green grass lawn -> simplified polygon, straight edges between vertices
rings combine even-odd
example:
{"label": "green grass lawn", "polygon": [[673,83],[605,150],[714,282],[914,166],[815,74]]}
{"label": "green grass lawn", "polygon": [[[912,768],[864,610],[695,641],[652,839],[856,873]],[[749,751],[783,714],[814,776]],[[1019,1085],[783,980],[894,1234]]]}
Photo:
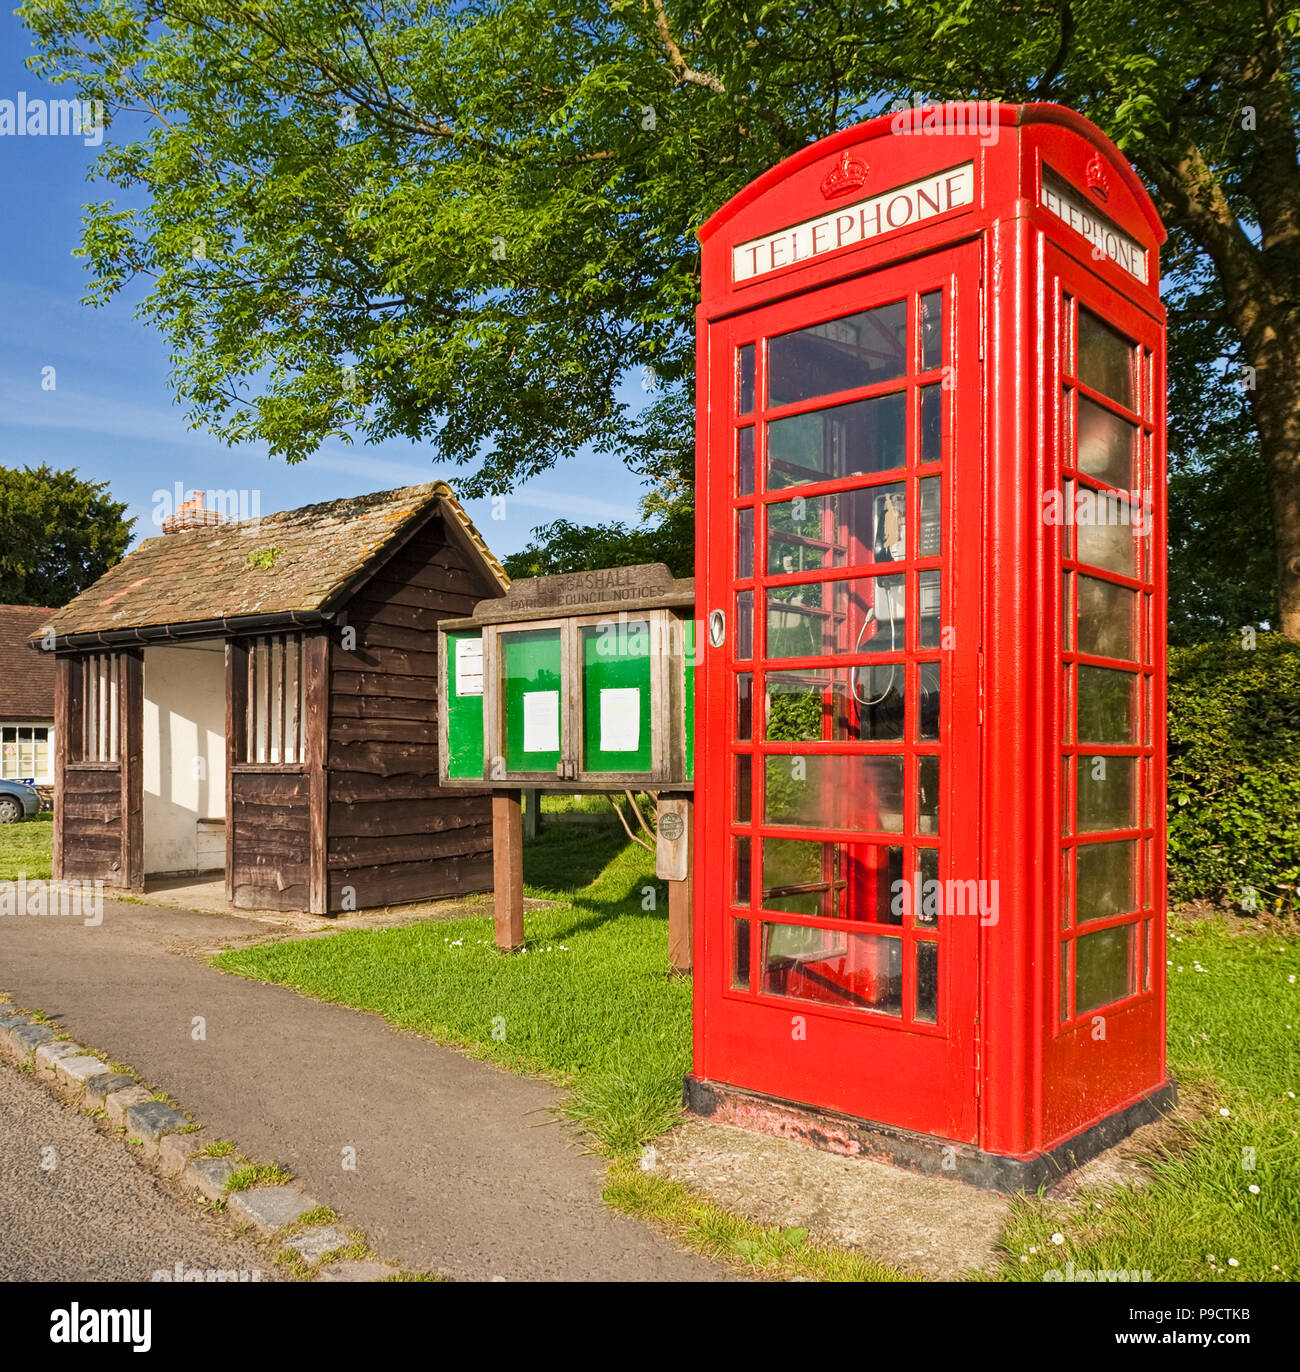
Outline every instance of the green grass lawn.
{"label": "green grass lawn", "polygon": [[23,875],[30,879],[42,879],[51,877],[52,814],[42,811],[30,819],[11,824],[0,825],[0,880],[13,880]]}
{"label": "green grass lawn", "polygon": [[[514,1070],[538,1073],[569,1086],[569,1109],[612,1159],[610,1202],[663,1224],[691,1246],[777,1273],[876,1281],[894,1275],[860,1257],[808,1245],[796,1231],[763,1231],[710,1207],[659,1176],[642,1173],[633,1160],[638,1149],[676,1120],[682,1079],[690,1061],[690,984],[667,976],[665,890],[653,877],[651,855],[614,829],[566,825],[556,819],[525,850],[526,893],[559,901],[555,909],[528,912],[526,953],[505,959],[493,948],[490,916],[270,945],[220,954],[215,965],[252,977],[284,983],[311,995],[359,1007]],[[1294,1279],[1300,1271],[1300,1113],[1294,1093],[1299,1091],[1300,944],[1240,922],[1218,919],[1170,922],[1170,1066],[1201,1118],[1177,1128],[1148,1185],[1079,1195],[1066,1203],[1031,1198],[1018,1205],[1006,1234],[1003,1279],[1040,1280],[1049,1268],[1150,1270],[1156,1280]],[[646,890],[655,891],[655,909],[642,909]]]}
{"label": "green grass lawn", "polygon": [[1067,1207],[1034,1200],[1021,1204],[1003,1239],[1009,1255],[1003,1276],[1038,1281],[1048,1269],[1147,1270],[1160,1281],[1267,1280],[1295,1281],[1300,1275],[1300,960],[1300,943],[1228,918],[1184,920],[1173,917],[1168,946],[1169,1066],[1184,1098],[1201,1117],[1178,1128],[1176,1136],[1153,1164],[1154,1181],[1142,1188],[1116,1187],[1080,1195]]}

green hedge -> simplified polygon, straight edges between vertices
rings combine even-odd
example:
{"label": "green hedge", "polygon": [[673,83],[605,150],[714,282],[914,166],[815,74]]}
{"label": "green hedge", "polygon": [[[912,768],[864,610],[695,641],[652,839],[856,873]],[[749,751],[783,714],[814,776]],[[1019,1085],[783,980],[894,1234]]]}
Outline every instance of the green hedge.
{"label": "green hedge", "polygon": [[1171,900],[1224,899],[1249,907],[1253,899],[1261,907],[1288,914],[1300,913],[1300,645],[1275,634],[1259,634],[1253,649],[1237,637],[1169,652],[1169,879]]}

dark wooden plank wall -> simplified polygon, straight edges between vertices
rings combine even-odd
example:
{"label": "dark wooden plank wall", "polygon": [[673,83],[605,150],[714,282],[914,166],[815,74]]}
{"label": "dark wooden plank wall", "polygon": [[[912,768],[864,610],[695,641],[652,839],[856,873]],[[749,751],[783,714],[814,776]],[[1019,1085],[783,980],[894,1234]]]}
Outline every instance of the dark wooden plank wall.
{"label": "dark wooden plank wall", "polygon": [[328,742],[328,909],[361,908],[488,890],[492,887],[491,796],[441,789],[438,780],[438,691],[435,625],[442,618],[467,615],[478,601],[498,592],[454,529],[447,530],[440,510],[357,594],[347,607],[346,624],[357,632],[354,651],[344,651],[338,629],[333,635]]}
{"label": "dark wooden plank wall", "polygon": [[61,794],[61,870],[56,874],[67,880],[103,880],[107,885],[122,886],[128,883],[128,874],[123,870],[122,771],[120,765],[105,764],[92,767],[68,764],[63,771]]}
{"label": "dark wooden plank wall", "polygon": [[233,814],[228,817],[232,902],[238,908],[307,910],[309,901],[309,779],[302,771],[235,771],[229,780]]}

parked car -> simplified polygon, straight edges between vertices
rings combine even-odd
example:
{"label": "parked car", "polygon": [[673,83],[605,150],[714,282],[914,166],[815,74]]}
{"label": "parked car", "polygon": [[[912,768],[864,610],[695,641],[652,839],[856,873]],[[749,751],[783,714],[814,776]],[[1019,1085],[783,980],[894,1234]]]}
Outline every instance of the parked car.
{"label": "parked car", "polygon": [[34,815],[40,810],[40,798],[35,786],[25,781],[0,780],[0,824],[16,822]]}

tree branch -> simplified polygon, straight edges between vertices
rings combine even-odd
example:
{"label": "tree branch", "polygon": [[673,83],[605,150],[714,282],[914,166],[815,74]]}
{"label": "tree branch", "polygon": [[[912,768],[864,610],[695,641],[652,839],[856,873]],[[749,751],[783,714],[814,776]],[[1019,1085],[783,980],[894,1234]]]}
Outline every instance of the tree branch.
{"label": "tree branch", "polygon": [[680,48],[671,33],[662,0],[652,0],[655,12],[655,25],[676,73],[679,84],[694,84],[719,94],[725,93],[725,86],[719,78],[710,74],[696,71],[688,65]]}

